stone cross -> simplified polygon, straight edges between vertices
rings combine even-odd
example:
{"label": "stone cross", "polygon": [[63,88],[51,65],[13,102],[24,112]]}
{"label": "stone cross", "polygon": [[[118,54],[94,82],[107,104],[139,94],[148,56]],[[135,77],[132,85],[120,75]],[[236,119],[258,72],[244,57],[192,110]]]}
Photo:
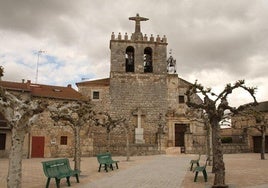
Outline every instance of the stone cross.
{"label": "stone cross", "polygon": [[129,20],[131,20],[135,21],[135,33],[141,33],[140,25],[140,21],[145,21],[150,20],[148,18],[140,17],[138,13],[137,12],[136,17],[129,17]]}
{"label": "stone cross", "polygon": [[145,114],[140,110],[142,109],[138,108],[137,111],[134,112],[133,115],[137,115],[137,121],[138,127],[136,128],[140,129],[141,127],[141,116]]}
{"label": "stone cross", "polygon": [[146,115],[144,114],[143,114],[141,109],[139,108],[137,108],[133,113],[133,115],[137,115],[137,122],[138,126],[139,127],[135,128],[135,143],[140,144],[146,143],[145,142],[145,141],[143,137],[143,128],[141,126],[141,119],[142,115]]}

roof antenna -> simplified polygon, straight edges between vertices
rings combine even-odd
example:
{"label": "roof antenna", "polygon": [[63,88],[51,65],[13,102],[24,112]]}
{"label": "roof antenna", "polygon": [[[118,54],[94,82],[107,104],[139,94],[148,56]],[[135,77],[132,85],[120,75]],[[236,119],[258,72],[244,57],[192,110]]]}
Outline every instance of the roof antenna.
{"label": "roof antenna", "polygon": [[41,53],[45,53],[45,51],[43,51],[40,49],[37,53],[37,58],[36,71],[35,83],[37,83],[38,79],[38,73],[39,61]]}

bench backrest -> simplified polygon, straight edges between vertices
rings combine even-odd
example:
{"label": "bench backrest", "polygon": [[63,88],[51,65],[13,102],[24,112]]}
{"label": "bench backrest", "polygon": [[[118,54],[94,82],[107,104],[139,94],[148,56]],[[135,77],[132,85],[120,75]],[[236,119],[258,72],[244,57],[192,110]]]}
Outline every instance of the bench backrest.
{"label": "bench backrest", "polygon": [[105,153],[101,154],[97,154],[97,159],[99,163],[105,163],[111,161],[111,154],[109,153]]}
{"label": "bench backrest", "polygon": [[48,177],[54,177],[60,174],[64,173],[68,173],[70,169],[70,167],[69,160],[66,158],[62,158],[64,159],[59,159],[47,161],[44,161],[42,162],[44,174]]}

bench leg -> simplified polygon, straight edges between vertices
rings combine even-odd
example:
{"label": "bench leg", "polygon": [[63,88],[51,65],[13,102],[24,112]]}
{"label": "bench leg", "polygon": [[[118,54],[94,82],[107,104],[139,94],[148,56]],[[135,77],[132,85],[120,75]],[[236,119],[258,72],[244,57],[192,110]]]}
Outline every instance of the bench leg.
{"label": "bench leg", "polygon": [[48,178],[46,184],[46,188],[50,187],[49,186],[50,180],[52,178]]}
{"label": "bench leg", "polygon": [[79,178],[78,174],[75,174],[76,180],[78,184],[79,182]]}
{"label": "bench leg", "polygon": [[114,169],[113,168],[113,164],[110,164],[110,167],[113,171]]}
{"label": "bench leg", "polygon": [[190,171],[192,171],[193,166],[193,162],[192,164],[191,162]]}
{"label": "bench leg", "polygon": [[106,163],[105,166],[105,171],[108,172],[107,165]]}
{"label": "bench leg", "polygon": [[59,188],[60,188],[60,179],[56,178],[55,179],[56,183],[56,187]]}
{"label": "bench leg", "polygon": [[118,170],[118,163],[116,163],[116,166]]}
{"label": "bench leg", "polygon": [[72,185],[70,183],[70,176],[68,176],[67,178],[66,176],[67,184],[68,186]]}
{"label": "bench leg", "polygon": [[205,169],[201,172],[203,172],[203,174],[205,182],[207,182],[208,177],[207,179],[207,173]]}
{"label": "bench leg", "polygon": [[197,180],[198,175],[198,171],[196,171],[195,174],[194,182],[198,181]]}
{"label": "bench leg", "polygon": [[100,172],[101,168],[102,165],[100,163],[98,172]]}

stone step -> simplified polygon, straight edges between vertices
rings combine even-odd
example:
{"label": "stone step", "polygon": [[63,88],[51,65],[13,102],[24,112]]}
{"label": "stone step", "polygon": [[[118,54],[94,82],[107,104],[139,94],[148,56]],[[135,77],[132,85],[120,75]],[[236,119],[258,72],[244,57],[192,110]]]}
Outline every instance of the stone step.
{"label": "stone step", "polygon": [[181,147],[168,147],[166,150],[166,155],[177,155],[181,154]]}

